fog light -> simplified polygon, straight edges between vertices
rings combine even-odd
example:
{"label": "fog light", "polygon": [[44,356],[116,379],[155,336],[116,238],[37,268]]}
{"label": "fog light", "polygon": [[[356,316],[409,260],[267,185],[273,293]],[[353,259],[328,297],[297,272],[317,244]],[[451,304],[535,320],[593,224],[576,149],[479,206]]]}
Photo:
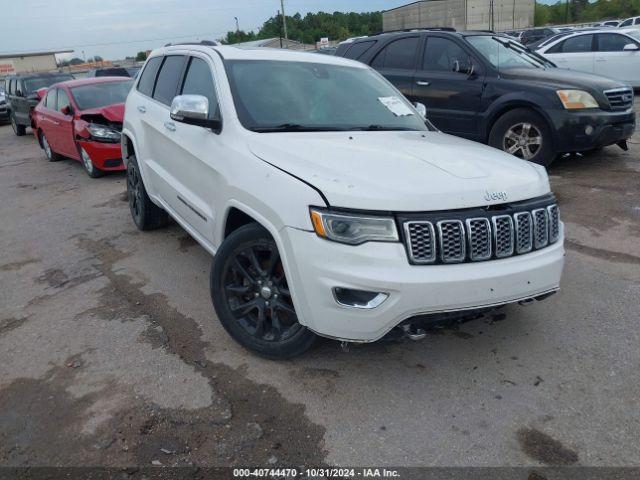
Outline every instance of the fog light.
{"label": "fog light", "polygon": [[586,135],[590,135],[593,134],[594,130],[594,127],[590,125],[587,125],[584,130]]}
{"label": "fog light", "polygon": [[383,303],[389,296],[387,293],[358,290],[338,287],[334,287],[333,290],[334,299],[338,304],[343,306],[361,309],[372,309],[377,307]]}

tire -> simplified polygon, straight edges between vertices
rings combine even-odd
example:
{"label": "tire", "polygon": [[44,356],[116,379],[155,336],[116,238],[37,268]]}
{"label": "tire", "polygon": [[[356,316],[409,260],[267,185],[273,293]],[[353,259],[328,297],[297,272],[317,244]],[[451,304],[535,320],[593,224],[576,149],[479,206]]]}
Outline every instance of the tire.
{"label": "tire", "polygon": [[41,144],[47,158],[49,162],[53,162],[61,160],[62,156],[58,154],[53,151],[45,136],[44,132],[40,131],[39,135]]}
{"label": "tire", "polygon": [[492,127],[489,137],[489,145],[498,148],[519,158],[548,167],[554,160],[556,155],[554,150],[551,130],[546,121],[539,113],[527,108],[517,108],[506,113],[499,117]]}
{"label": "tire", "polygon": [[146,231],[153,230],[165,226],[169,221],[169,216],[164,210],[153,203],[146,192],[135,156],[129,156],[127,164],[127,196],[131,214],[134,222],[139,230]]}
{"label": "tire", "polygon": [[10,122],[15,135],[18,136],[24,136],[26,132],[26,127],[23,125],[18,124],[13,113],[11,113],[10,116]]}
{"label": "tire", "polygon": [[282,360],[301,355],[312,347],[318,338],[315,334],[299,323],[297,318],[276,244],[270,234],[262,227],[254,222],[238,229],[226,238],[216,253],[211,270],[210,285],[212,301],[219,320],[231,337],[244,347],[265,358]]}
{"label": "tire", "polygon": [[81,146],[77,145],[78,151],[80,155],[82,163],[89,177],[94,178],[98,178],[104,176],[106,172],[96,167],[93,163],[90,157],[86,151]]}

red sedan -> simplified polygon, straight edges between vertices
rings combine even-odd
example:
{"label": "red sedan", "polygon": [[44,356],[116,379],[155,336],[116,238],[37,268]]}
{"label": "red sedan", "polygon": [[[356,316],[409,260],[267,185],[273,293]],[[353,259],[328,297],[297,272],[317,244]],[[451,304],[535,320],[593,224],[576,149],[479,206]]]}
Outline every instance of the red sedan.
{"label": "red sedan", "polygon": [[90,177],[101,177],[107,171],[119,171],[125,169],[122,159],[120,144],[120,139],[124,114],[124,103],[133,83],[133,79],[118,77],[101,77],[66,81],[50,86],[35,109],[32,117],[34,133],[49,160],[54,161],[66,157],[81,161]]}

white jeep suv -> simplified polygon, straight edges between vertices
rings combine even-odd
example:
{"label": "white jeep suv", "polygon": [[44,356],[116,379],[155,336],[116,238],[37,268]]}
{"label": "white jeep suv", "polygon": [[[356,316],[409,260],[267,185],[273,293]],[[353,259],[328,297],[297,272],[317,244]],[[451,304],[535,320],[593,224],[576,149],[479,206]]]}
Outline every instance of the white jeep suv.
{"label": "white jeep suv", "polygon": [[172,217],[215,257],[211,272],[211,295],[218,318],[232,337],[244,346],[266,357],[285,358],[300,354],[312,345],[317,335],[355,342],[376,341],[399,325],[415,333],[415,326],[433,321],[445,312],[467,311],[542,298],[558,289],[563,265],[563,227],[545,169],[492,148],[441,133],[423,118],[421,105],[413,106],[382,76],[359,62],[322,55],[270,49],[246,49],[207,43],[168,46],[152,52],[127,100],[122,139],[123,157],[126,161],[128,198],[134,222],[142,231],[160,227]]}

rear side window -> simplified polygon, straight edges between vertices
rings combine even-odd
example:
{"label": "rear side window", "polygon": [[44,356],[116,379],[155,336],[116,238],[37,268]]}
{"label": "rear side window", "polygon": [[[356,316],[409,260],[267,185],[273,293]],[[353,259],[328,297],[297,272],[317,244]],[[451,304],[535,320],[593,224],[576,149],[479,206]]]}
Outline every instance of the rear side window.
{"label": "rear side window", "polygon": [[57,97],[56,108],[57,111],[60,111],[65,107],[70,105],[70,102],[67,93],[62,89],[57,89],[58,93]]}
{"label": "rear side window", "polygon": [[11,79],[9,83],[9,88],[8,90],[9,94],[14,95],[15,93],[15,87],[16,81],[15,79]]}
{"label": "rear side window", "polygon": [[619,25],[619,27],[623,27],[628,26],[633,24],[633,19],[627,19]]}
{"label": "rear side window", "polygon": [[209,102],[209,118],[218,118],[218,105],[213,78],[208,64],[200,58],[192,57],[184,81],[181,94],[192,94],[205,96]]}
{"label": "rear side window", "polygon": [[374,41],[366,41],[362,42],[356,43],[350,47],[344,55],[345,58],[357,60],[361,57],[377,42]]}
{"label": "rear side window", "polygon": [[438,37],[428,37],[424,53],[422,69],[432,71],[452,72],[455,71],[456,63],[470,63],[470,56],[455,42],[449,39]]}
{"label": "rear side window", "polygon": [[400,69],[414,69],[415,55],[418,47],[419,37],[409,37],[394,41],[390,43],[380,51],[374,59],[371,65],[377,68]]}
{"label": "rear side window", "polygon": [[151,97],[157,73],[160,66],[162,62],[162,57],[152,57],[147,63],[141,75],[137,88],[139,92],[147,96]]}
{"label": "rear side window", "polygon": [[154,99],[166,105],[170,105],[177,93],[179,80],[182,73],[185,59],[185,57],[180,55],[166,56],[160,69],[153,94]]}
{"label": "rear side window", "polygon": [[52,89],[47,92],[44,103],[44,106],[49,109],[55,110],[57,106],[57,89]]}
{"label": "rear side window", "polygon": [[592,43],[593,35],[589,34],[590,35],[580,35],[566,39],[562,44],[562,53],[577,53],[592,52]]}
{"label": "rear side window", "polygon": [[639,17],[635,19],[634,23],[635,25],[639,25],[640,23],[640,17]]}
{"label": "rear side window", "polygon": [[624,46],[631,43],[635,43],[629,38],[623,35],[616,34],[612,33],[608,33],[604,34],[598,34],[596,37],[598,46],[597,51],[608,52],[623,51]]}

